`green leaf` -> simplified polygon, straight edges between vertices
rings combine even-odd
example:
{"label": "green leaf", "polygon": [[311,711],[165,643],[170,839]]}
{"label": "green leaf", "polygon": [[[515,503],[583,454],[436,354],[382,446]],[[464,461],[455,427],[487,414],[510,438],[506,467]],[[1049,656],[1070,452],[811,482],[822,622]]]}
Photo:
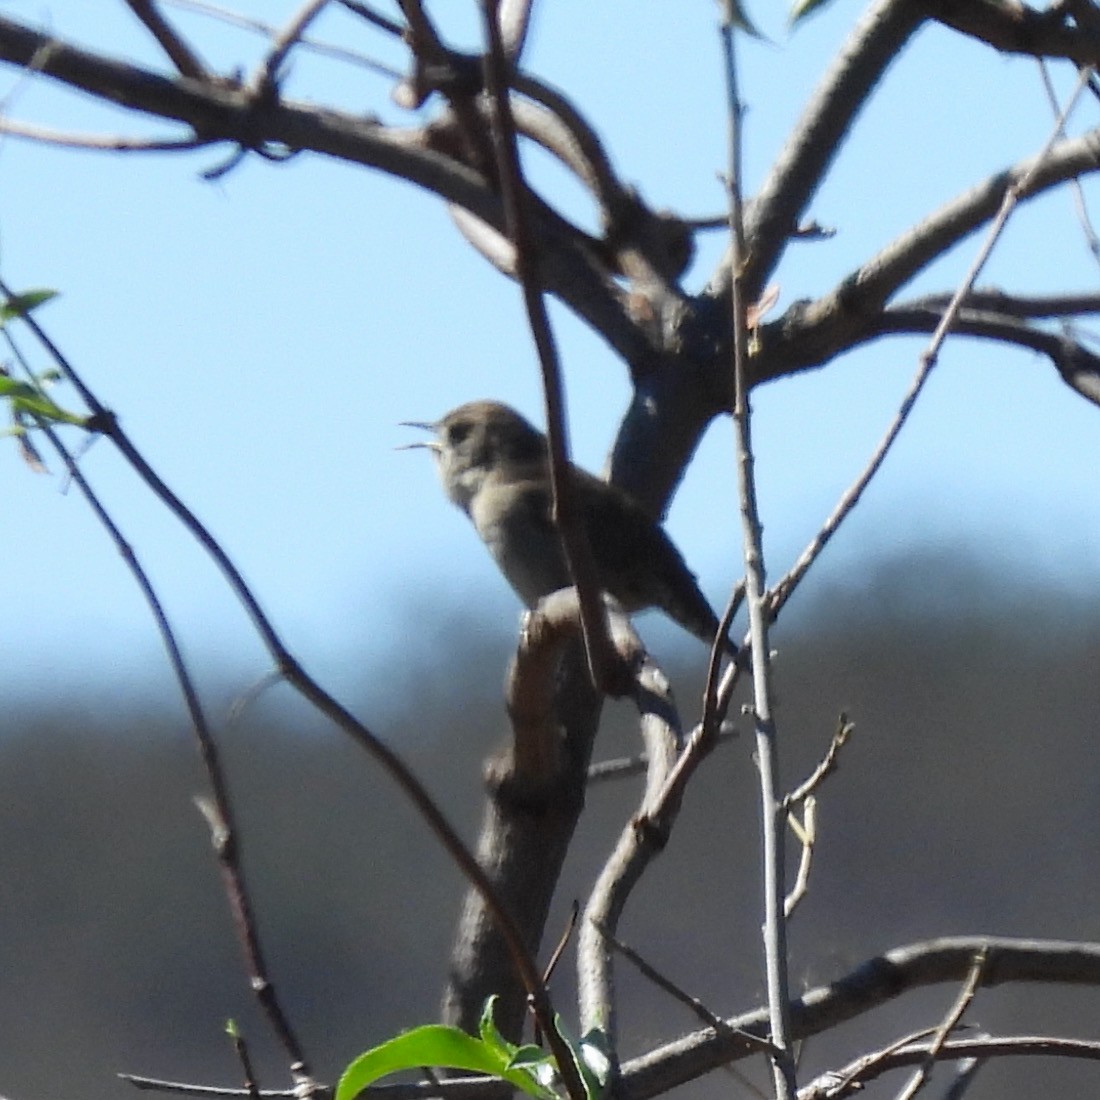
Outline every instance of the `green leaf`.
{"label": "green leaf", "polygon": [[495,1042],[487,1042],[457,1029],[443,1025],[427,1025],[402,1034],[364,1053],[354,1060],[343,1073],[337,1086],[335,1100],[352,1100],[366,1087],[383,1076],[402,1070],[431,1066],[438,1066],[485,1074],[503,1079],[538,1100],[556,1100],[555,1094],[540,1084],[526,1068],[509,1068],[510,1059],[516,1048],[500,1039],[509,1050],[500,1050]]}
{"label": "green leaf", "polygon": [[579,1042],[571,1036],[559,1016],[555,1016],[555,1026],[559,1035],[569,1048],[579,1075],[583,1083],[588,1100],[601,1100],[606,1094],[610,1079],[611,1060],[609,1052],[610,1046],[605,1031],[595,1028],[586,1033]]}
{"label": "green leaf", "polygon": [[515,1049],[508,1061],[508,1068],[528,1068],[532,1069],[539,1068],[553,1063],[553,1059],[543,1048],[533,1044],[526,1044]]}
{"label": "green leaf", "polygon": [[4,302],[0,307],[0,329],[10,320],[23,316],[44,303],[57,296],[58,291],[47,289],[39,289],[18,294]]}
{"label": "green leaf", "polygon": [[52,423],[62,423],[80,426],[86,426],[88,418],[66,411],[30,383],[14,379],[0,374],[0,398],[8,400],[14,416],[26,415],[43,419]]}
{"label": "green leaf", "polygon": [[53,423],[68,424],[86,428],[89,418],[68,412],[40,393],[29,396],[22,396],[10,399],[14,415],[29,415]]}

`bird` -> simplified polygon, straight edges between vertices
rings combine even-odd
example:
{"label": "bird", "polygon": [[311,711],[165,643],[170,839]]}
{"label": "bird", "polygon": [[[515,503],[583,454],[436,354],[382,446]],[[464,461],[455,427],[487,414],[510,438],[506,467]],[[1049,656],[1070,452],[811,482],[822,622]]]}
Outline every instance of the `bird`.
{"label": "bird", "polygon": [[[405,445],[402,449],[428,448],[434,455],[445,494],[467,516],[511,587],[528,608],[535,608],[543,597],[573,584],[559,535],[552,518],[553,500],[546,436],[513,408],[490,399],[464,403],[434,422],[406,421],[401,425],[431,431],[434,439]],[[710,646],[719,632],[719,621],[678,549],[660,524],[654,521],[627,492],[571,465],[574,505],[590,546],[598,583],[629,615],[647,608],[658,608],[690,633]],[[737,647],[727,637],[723,644],[727,652],[735,656]]]}

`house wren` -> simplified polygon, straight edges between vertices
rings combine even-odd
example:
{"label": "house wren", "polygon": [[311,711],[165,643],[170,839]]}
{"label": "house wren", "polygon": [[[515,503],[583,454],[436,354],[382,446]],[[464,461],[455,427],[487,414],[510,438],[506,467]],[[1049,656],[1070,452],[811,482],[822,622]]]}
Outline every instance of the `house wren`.
{"label": "house wren", "polygon": [[[559,534],[552,520],[553,502],[546,437],[513,409],[494,401],[478,401],[459,406],[436,423],[404,422],[408,426],[435,431],[435,440],[407,445],[433,451],[444,488],[451,501],[466,512],[507,580],[527,607],[534,608],[540,599],[572,584]],[[655,606],[709,646],[718,632],[719,621],[673,542],[626,492],[574,467],[572,484],[578,516],[584,525],[600,586],[629,613]],[[727,640],[726,649],[733,654],[737,648]]]}

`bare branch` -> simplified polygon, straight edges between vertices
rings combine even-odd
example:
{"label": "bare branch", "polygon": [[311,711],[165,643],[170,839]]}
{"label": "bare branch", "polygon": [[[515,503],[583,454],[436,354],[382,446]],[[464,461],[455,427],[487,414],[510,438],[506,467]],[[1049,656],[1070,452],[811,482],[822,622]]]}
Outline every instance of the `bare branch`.
{"label": "bare branch", "polygon": [[[773,712],[773,692],[763,532],[758,503],[749,400],[747,312],[755,296],[746,293],[744,274],[748,254],[742,197],[742,128],[743,108],[738,87],[733,0],[725,0],[720,25],[727,99],[729,220],[732,276],[729,286],[729,305],[733,322],[734,422],[738,489],[742,533],[745,594],[749,626],[753,699],[752,715],[755,733],[762,839],[764,928],[764,965],[769,1015],[769,1037],[774,1048],[769,1056],[776,1100],[793,1100],[797,1087],[791,1032],[789,970],[786,923],[785,834],[786,813],[779,796],[778,731]],[[713,674],[708,680],[705,720],[715,721]],[[732,619],[734,603],[732,599],[726,615]]]}
{"label": "bare branch", "polygon": [[308,0],[274,38],[271,49],[251,81],[250,86],[254,94],[261,94],[274,87],[278,79],[280,71],[291,51],[299,42],[309,26],[328,4],[331,0]]}
{"label": "bare branch", "polygon": [[1023,196],[1031,193],[1035,178],[1045,175],[1048,159],[1065,146],[1051,147],[1087,82],[1087,74],[1081,74],[1074,92],[1056,123],[1050,137],[1039,154],[1027,163],[1027,170],[1004,190],[998,211],[974,260],[937,324],[912,382],[894,418],[863,472],[842,496],[837,506],[799,558],[771,593],[771,612],[776,616],[840,525],[856,505],[895,442],[935,364],[942,344],[957,321],[957,315],[1000,237],[1009,218]]}
{"label": "bare branch", "polygon": [[[1100,239],[1092,225],[1086,202],[1082,185],[1078,179],[1074,179],[1070,184],[1075,209],[1086,245],[1095,260],[1100,261]],[[1044,89],[1053,113],[1056,117],[1060,112],[1058,95],[1055,89],[1046,60],[1039,57],[1038,66]],[[1089,86],[1095,97],[1098,93],[1095,71],[1089,77]]]}
{"label": "bare branch", "polygon": [[[119,1073],[117,1077],[140,1090],[180,1094],[191,1096],[225,1098],[248,1097],[253,1095],[249,1089],[228,1087],[212,1086],[163,1079],[127,1073]],[[298,1095],[292,1088],[276,1090],[260,1089],[257,1094],[264,1100],[290,1100]]]}
{"label": "bare branch", "polygon": [[[626,943],[602,929],[599,929],[607,938],[614,948],[636,967],[642,975],[671,997],[686,1007],[706,1025],[718,1030],[725,1029],[725,1022],[711,1011],[704,1003],[678,986]],[[732,1066],[724,1066],[725,1070],[735,1077],[741,1087],[761,1100],[768,1100],[768,1095]],[[762,1052],[775,1053],[771,1043],[745,1031],[740,1036],[751,1044],[756,1043]]]}
{"label": "bare branch", "polygon": [[[971,312],[1021,319],[1062,318],[1100,312],[1100,294],[1092,292],[1049,295],[1027,295],[1011,294],[996,288],[986,288],[969,292],[962,301],[961,314]],[[909,300],[898,304],[897,309],[927,310],[941,314],[950,303],[952,295],[936,294]]]}
{"label": "bare branch", "polygon": [[[159,595],[141,561],[53,426],[36,416],[37,426],[52,446],[98,522],[122,558],[152,615],[184,702],[210,788],[210,797],[198,801],[211,826],[214,846],[253,993],[290,1061],[290,1071],[297,1085],[311,1092],[315,1087],[305,1055],[269,977],[251,900],[240,861],[240,840],[235,824],[228,783],[221,764],[218,748],[190,670]],[[65,373],[67,366],[28,312],[21,317]],[[93,411],[85,426],[92,431],[106,428],[106,412],[92,400],[86,402]],[[34,377],[5,325],[3,335],[32,381]],[[1,279],[0,292],[8,303],[17,298]],[[78,383],[78,388],[86,399],[89,393]],[[79,382],[75,375],[69,372],[70,381]]]}
{"label": "bare branch", "polygon": [[[634,756],[602,761],[592,765],[588,771],[588,781],[590,785],[625,778],[644,773],[648,766],[648,755],[643,752]],[[717,744],[723,744],[736,739],[739,735],[738,729],[731,725],[719,729],[716,740]]]}
{"label": "bare branch", "polygon": [[[308,150],[384,171],[405,179],[463,207],[488,224],[503,231],[504,219],[500,198],[481,173],[433,148],[429,137],[421,130],[393,130],[374,120],[283,100],[260,107],[246,90],[225,82],[203,84],[171,80],[155,73],[83,50],[0,16],[0,60],[38,70],[56,80],[110,102],[188,124],[203,141],[225,140],[250,149],[270,144],[293,151]],[[624,295],[572,228],[560,218],[546,220],[548,208],[535,202],[541,251],[540,275],[545,287],[591,324],[629,362],[642,362],[652,355],[651,337],[630,318]]]}
{"label": "bare branch", "polygon": [[[814,302],[798,306],[789,317],[775,324],[784,334],[782,374],[789,372],[793,360],[820,365],[825,359],[852,345],[893,294],[955,244],[995,217],[1009,195],[1022,202],[1072,178],[1100,169],[1100,129],[1095,129],[1077,138],[1065,140],[1035,157],[1022,162],[976,186],[906,232],[845,279],[835,290]],[[766,355],[760,361],[767,365],[765,378],[774,376]],[[765,345],[770,326],[764,326]]]}
{"label": "bare branch", "polygon": [[182,76],[201,81],[210,80],[210,75],[206,67],[187,42],[183,40],[161,14],[153,0],[126,0],[127,4],[141,22],[146,26],[176,67]]}
{"label": "bare branch", "polygon": [[65,148],[90,149],[111,152],[160,152],[191,151],[208,146],[209,142],[195,138],[175,139],[171,138],[157,139],[128,138],[123,136],[82,134],[63,132],[40,126],[27,125],[0,116],[0,134],[30,140],[41,144]]}
{"label": "bare branch", "polygon": [[[250,31],[273,40],[280,33],[274,25],[201,0],[163,0],[172,6],[201,14],[229,25]],[[364,68],[393,80],[400,80],[403,75],[400,71],[357,52],[329,42],[323,42],[302,34],[298,41],[301,47],[322,56]],[[400,37],[402,30],[400,25],[375,14],[374,19],[380,21],[384,29]],[[359,9],[365,6],[355,4],[353,0],[336,0],[359,14],[363,14]]]}
{"label": "bare branch", "polygon": [[787,824],[800,842],[801,853],[794,883],[784,900],[784,915],[788,920],[808,891],[810,874],[817,837],[816,799],[811,794],[803,800],[802,820],[797,819],[789,808],[787,812]]}
{"label": "bare branch", "polygon": [[[754,244],[743,274],[745,298],[754,300],[771,277],[789,239],[794,235],[807,207],[871,91],[926,16],[926,4],[907,0],[878,0],[863,15],[806,108],[746,213],[746,236]],[[706,292],[718,302],[728,299],[732,268],[728,256]]]}
{"label": "bare branch", "polygon": [[959,1026],[963,1016],[971,1004],[981,983],[988,956],[983,949],[976,953],[970,971],[957,999],[948,1012],[934,1034],[926,1056],[915,1073],[898,1095],[898,1100],[911,1100],[924,1086],[930,1077],[932,1069],[952,1031]]}
{"label": "bare branch", "polygon": [[[250,895],[246,886],[239,854],[239,836],[235,826],[229,789],[216,744],[194,682],[164,607],[143,565],[53,427],[40,421],[39,426],[98,520],[125,562],[150,610],[168,656],[171,667],[182,694],[210,787],[211,798],[202,800],[208,820],[217,825],[212,830],[215,849],[252,988],[263,1012],[290,1060],[289,1069],[296,1083],[310,1091],[315,1087],[305,1055],[268,974]],[[13,295],[1,281],[0,290],[9,301]]]}
{"label": "bare branch", "polygon": [[[866,962],[838,980],[805,993],[792,1004],[793,1036],[800,1039],[819,1034],[916,988],[932,984],[963,981],[970,972],[976,951],[989,950],[984,982],[988,987],[1009,982],[1052,982],[1100,986],[1100,943],[1079,943],[972,936],[946,938],[899,947]],[[700,1076],[722,1064],[753,1055],[756,1049],[734,1033],[717,1034],[708,1027],[623,1064],[622,1070],[623,1096],[633,1100],[648,1100]],[[762,1037],[767,1035],[767,1009],[761,1008],[726,1020],[728,1027]],[[913,1062],[920,1061],[926,1046],[913,1055]],[[976,1052],[973,1046],[964,1044],[967,1057]],[[948,1050],[959,1049],[954,1042],[946,1044]]]}
{"label": "bare branch", "polygon": [[[988,314],[964,309],[959,314],[952,332],[961,335],[1000,341],[1040,353],[1048,357],[1065,383],[1091,403],[1100,405],[1100,357],[1073,338],[1072,331],[1050,332],[1018,321],[1011,315]],[[875,335],[926,332],[934,331],[942,316],[942,312],[908,307],[903,304],[885,310],[877,322]]]}
{"label": "bare branch", "polygon": [[[960,1038],[946,1041],[936,1055],[941,1059],[987,1061],[991,1058],[1013,1056],[1064,1057],[1100,1061],[1100,1042],[1049,1036],[1024,1036],[998,1037],[983,1036],[969,1039]],[[841,1071],[832,1071],[813,1082],[800,1092],[799,1100],[835,1100],[859,1093],[869,1081],[886,1072],[921,1062],[930,1050],[930,1044],[914,1043],[863,1056]],[[959,1095],[953,1088],[946,1094],[950,1098]]]}
{"label": "bare branch", "polygon": [[510,95],[510,67],[501,35],[498,0],[482,0],[483,26],[486,44],[485,82],[493,107],[493,140],[509,238],[515,247],[516,269],[539,362],[546,413],[550,479],[553,499],[552,514],[576,592],[580,613],[585,650],[593,683],[603,691],[625,679],[607,633],[592,554],[573,490],[560,365],[557,348],[542,291],[540,256],[528,213],[528,190],[518,155]]}
{"label": "bare branch", "polygon": [[501,0],[498,12],[498,20],[501,32],[501,40],[505,55],[513,68],[517,68],[530,28],[535,0]]}
{"label": "bare branch", "polygon": [[788,809],[807,799],[838,766],[840,752],[854,731],[855,726],[842,711],[825,755],[809,776],[797,787],[785,796],[783,802],[784,808]]}
{"label": "bare branch", "polygon": [[376,11],[368,5],[357,0],[336,0],[346,9],[358,15],[371,24],[396,37],[403,38],[405,33],[405,27]]}
{"label": "bare branch", "polygon": [[638,811],[622,831],[590,894],[578,933],[577,957],[579,1009],[582,1031],[600,1027],[610,1038],[612,1051],[616,1051],[616,1007],[611,959],[607,936],[614,934],[630,893],[654,858],[663,850],[680,806],[669,802],[660,807],[660,816],[656,816],[656,800],[676,759],[682,740],[680,721],[667,679],[630,631],[638,647],[632,697],[639,711],[640,727],[648,761],[645,787]]}
{"label": "bare branch", "polygon": [[993,0],[964,0],[960,2],[937,5],[934,16],[941,22],[959,32],[986,43],[1002,53],[1016,53],[1034,57],[1062,58],[1072,60],[1083,66],[1100,64],[1100,34],[1095,26],[1069,23],[1057,4],[1045,11],[1038,11],[1020,2],[1006,3]]}
{"label": "bare branch", "polygon": [[[411,804],[473,888],[491,919],[525,991],[536,999],[535,1012],[545,1030],[553,1027],[553,1019],[538,967],[520,927],[498,895],[488,874],[466,845],[431,795],[398,754],[314,680],[291,654],[231,558],[200,521],[158,475],[122,429],[116,417],[99,400],[33,317],[25,313],[22,319],[90,409],[89,428],[105,435],[144,483],[212,559],[248,617],[279,672],[292,687],[378,763]],[[258,993],[275,1024],[285,1045],[292,1039],[284,1019],[282,1030],[273,1015],[278,1007],[267,979]],[[265,976],[257,940],[251,947],[250,968],[253,975]],[[218,815],[232,836],[227,797],[216,800]],[[10,299],[15,296],[0,279],[0,292]],[[247,896],[242,893],[233,899],[247,905]],[[203,750],[213,751],[212,742]],[[550,1039],[557,1040],[556,1029]]]}

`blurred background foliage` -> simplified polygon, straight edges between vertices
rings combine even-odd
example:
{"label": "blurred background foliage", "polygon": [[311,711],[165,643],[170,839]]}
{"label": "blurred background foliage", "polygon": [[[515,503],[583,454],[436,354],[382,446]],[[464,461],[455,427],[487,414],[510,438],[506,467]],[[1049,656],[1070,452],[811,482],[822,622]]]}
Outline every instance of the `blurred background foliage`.
{"label": "blurred background foliage", "polygon": [[[818,761],[842,708],[856,721],[856,734],[820,795],[820,840],[809,894],[792,922],[793,977],[803,987],[822,982],[889,946],[956,932],[1100,939],[1100,780],[1096,744],[1100,706],[1100,594],[1081,583],[1058,586],[942,548],[861,563],[784,615],[776,631],[783,768],[791,786]],[[233,1016],[249,1040],[268,1088],[287,1085],[284,1065],[251,1001],[206,832],[192,799],[205,785],[180,707],[171,696],[156,699],[139,684],[113,700],[68,690],[61,681],[45,696],[9,695],[0,714],[0,1093],[11,1099],[130,1096],[119,1070],[233,1086],[241,1076],[222,1025]],[[332,1080],[355,1054],[400,1029],[433,1019],[463,885],[422,826],[367,758],[277,686],[219,733],[243,834],[245,861],[273,974],[320,1077]],[[669,976],[720,1013],[760,1004],[757,808],[750,736],[720,747],[696,777],[669,847],[637,892],[622,930],[626,939]],[[406,755],[471,841],[479,818],[481,761],[507,733],[500,689],[515,622],[486,610],[459,608],[441,591],[437,613],[426,593],[408,615],[423,641],[407,647],[395,631],[389,656],[364,669],[362,716]],[[1097,991],[1008,987],[981,992],[970,1018],[997,1030],[1096,1036]],[[842,1062],[867,1046],[937,1023],[957,993],[946,986],[910,995],[805,1047],[803,1076]],[[584,895],[640,790],[636,777],[593,786],[550,929],[563,928],[570,900]],[[1088,1064],[1016,1059],[985,1068],[970,1096],[1096,1096],[1096,1069]],[[625,1054],[694,1028],[695,1021],[620,963]],[[696,715],[703,653],[692,641],[662,636],[660,648],[687,722]],[[613,706],[606,715],[597,756],[636,752],[629,707]],[[741,1085],[717,1073],[684,1090],[692,1096],[743,1094]],[[211,712],[223,717],[246,683],[222,682],[210,691]],[[573,978],[564,965],[555,979],[562,1006]],[[742,1067],[762,1085],[768,1079],[762,1064]],[[898,1082],[886,1079],[867,1094],[890,1095]]]}

